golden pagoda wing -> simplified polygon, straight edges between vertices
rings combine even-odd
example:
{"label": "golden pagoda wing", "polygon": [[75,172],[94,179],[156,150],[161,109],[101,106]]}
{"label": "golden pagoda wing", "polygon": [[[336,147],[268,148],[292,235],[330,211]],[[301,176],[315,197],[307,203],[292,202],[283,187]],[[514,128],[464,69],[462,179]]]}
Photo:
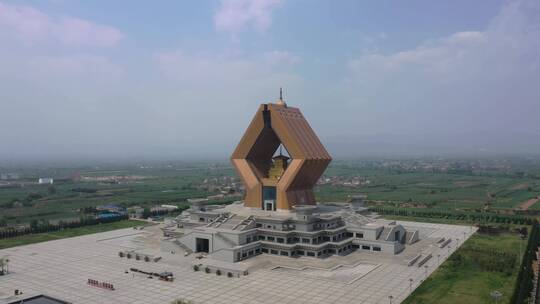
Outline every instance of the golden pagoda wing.
{"label": "golden pagoda wing", "polygon": [[239,143],[233,153],[230,159],[245,159],[248,155],[264,127],[263,112],[262,113],[263,105],[260,105],[259,109],[253,118],[250,124],[246,130]]}
{"label": "golden pagoda wing", "polygon": [[311,127],[310,126],[298,108],[281,106],[269,103],[268,107],[270,111],[271,115],[272,128],[276,133],[283,144],[293,159],[324,159],[331,160],[330,156]]}

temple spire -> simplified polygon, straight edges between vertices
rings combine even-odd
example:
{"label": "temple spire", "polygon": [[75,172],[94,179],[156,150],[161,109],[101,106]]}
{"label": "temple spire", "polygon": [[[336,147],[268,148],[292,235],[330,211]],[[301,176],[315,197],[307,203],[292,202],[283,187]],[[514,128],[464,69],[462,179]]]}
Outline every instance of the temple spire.
{"label": "temple spire", "polygon": [[279,98],[276,103],[276,104],[285,106],[285,107],[287,106],[283,99],[282,88],[281,86],[280,89],[280,94]]}

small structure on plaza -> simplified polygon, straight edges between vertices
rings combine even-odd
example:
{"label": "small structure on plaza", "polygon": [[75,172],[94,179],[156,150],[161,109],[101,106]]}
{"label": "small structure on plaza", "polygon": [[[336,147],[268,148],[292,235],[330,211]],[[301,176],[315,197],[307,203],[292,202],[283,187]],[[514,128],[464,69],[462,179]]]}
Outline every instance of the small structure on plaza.
{"label": "small structure on plaza", "polygon": [[88,285],[101,288],[108,290],[115,290],[114,285],[110,283],[102,281],[100,281],[92,279],[88,279],[87,282]]}
{"label": "small structure on plaza", "polygon": [[[205,200],[193,200],[190,208],[177,217],[175,225],[164,229],[164,235],[170,237],[161,244],[165,250],[174,252],[176,247],[186,252],[200,252],[215,260],[237,262],[259,254],[268,254],[292,257],[304,256],[322,258],[334,255],[345,255],[357,250],[398,254],[409,244],[416,242],[420,236],[417,230],[408,230],[394,221],[379,220],[367,214],[363,196],[354,196],[349,203],[337,206],[321,205],[316,204],[313,188],[332,159],[298,108],[288,106],[283,100],[280,91],[280,99],[275,103],[262,104],[232,155],[231,160],[246,188],[244,200],[224,207],[211,205]],[[284,148],[290,157],[283,155]]]}
{"label": "small structure on plaza", "polygon": [[131,273],[132,272],[141,273],[146,275],[150,277],[154,277],[154,276],[159,278],[159,280],[171,282],[174,281],[174,277],[173,273],[168,271],[160,272],[150,272],[142,270],[135,268],[130,268]]}
{"label": "small structure on plaza", "polygon": [[8,257],[1,257],[0,260],[0,276],[3,275],[5,275],[9,273],[9,263],[10,261]]}
{"label": "small structure on plaza", "polygon": [[45,295],[36,295],[38,296],[34,296],[22,299],[18,299],[7,304],[20,304],[22,303],[27,304],[70,304],[72,303],[66,301],[55,298]]}

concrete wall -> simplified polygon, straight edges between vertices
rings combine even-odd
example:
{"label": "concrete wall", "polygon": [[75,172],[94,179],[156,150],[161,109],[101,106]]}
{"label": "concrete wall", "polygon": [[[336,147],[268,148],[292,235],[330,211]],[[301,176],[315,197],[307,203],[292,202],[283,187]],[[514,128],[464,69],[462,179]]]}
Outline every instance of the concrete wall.
{"label": "concrete wall", "polygon": [[[193,222],[194,221],[202,223],[209,223],[213,221],[214,219],[218,217],[218,215],[216,214],[212,214],[200,212],[193,212],[190,214],[190,218]],[[200,220],[203,219],[203,221]]]}
{"label": "concrete wall", "polygon": [[236,255],[236,251],[232,249],[224,248],[218,250],[211,253],[210,256],[215,259],[218,260],[232,263],[238,261],[235,259]]}
{"label": "concrete wall", "polygon": [[[390,231],[388,236],[384,235],[380,237],[385,239],[384,240],[393,242],[396,241],[400,241],[406,234],[406,230],[400,225],[396,225],[398,226],[394,226]],[[395,232],[396,232],[399,231],[399,239],[396,239],[395,236]]]}
{"label": "concrete wall", "polygon": [[248,236],[250,239],[250,243],[255,241],[259,238],[257,236],[258,234],[256,230],[252,230],[254,231],[250,231],[240,234],[239,234],[232,236],[231,234],[231,237],[233,237],[237,240],[238,240],[238,244],[243,245],[243,244],[247,244],[247,240]]}
{"label": "concrete wall", "polygon": [[410,239],[409,238],[408,243],[409,245],[414,243],[418,241],[419,239],[419,231],[417,230],[413,230],[415,231],[410,231],[408,232],[412,234],[412,235]]}
{"label": "concrete wall", "polygon": [[209,239],[209,252],[217,251],[217,250],[225,248],[230,248],[235,246],[227,242],[227,241],[211,232],[206,232],[194,230],[189,233],[178,239],[181,242],[195,252],[196,250],[196,239],[198,238]]}
{"label": "concrete wall", "polygon": [[[377,247],[381,249],[380,252],[382,252],[392,254],[396,254],[402,251],[405,247],[404,245],[398,242],[384,242],[374,241],[376,242],[357,239],[353,240],[353,244],[358,245],[361,247],[357,250],[360,251],[375,251],[373,247]],[[369,246],[370,248],[369,250],[361,248],[363,247],[361,246]]]}
{"label": "concrete wall", "polygon": [[354,229],[348,230],[352,232],[353,231],[356,233],[361,233],[363,234],[363,238],[362,239],[366,240],[373,241],[377,240],[377,236],[383,229],[382,225],[381,227],[367,228]]}
{"label": "concrete wall", "polygon": [[172,240],[164,240],[160,242],[160,250],[163,252],[182,252],[185,250],[176,244],[174,244]]}

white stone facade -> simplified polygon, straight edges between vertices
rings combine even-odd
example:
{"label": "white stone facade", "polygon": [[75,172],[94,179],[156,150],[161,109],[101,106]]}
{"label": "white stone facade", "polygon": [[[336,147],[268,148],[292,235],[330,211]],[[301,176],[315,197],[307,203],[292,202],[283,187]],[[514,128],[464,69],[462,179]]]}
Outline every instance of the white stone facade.
{"label": "white stone facade", "polygon": [[407,230],[402,226],[393,221],[377,220],[360,214],[354,209],[348,206],[338,207],[321,206],[318,208],[313,206],[299,207],[296,212],[282,213],[245,208],[239,203],[222,208],[197,204],[177,218],[177,227],[165,229],[163,233],[173,237],[167,241],[173,241],[193,252],[206,252],[211,258],[227,262],[237,262],[262,253],[290,257],[308,256],[322,258],[334,255],[346,255],[356,250],[361,250],[394,254],[400,253],[407,245],[418,241],[419,235],[416,230]]}

